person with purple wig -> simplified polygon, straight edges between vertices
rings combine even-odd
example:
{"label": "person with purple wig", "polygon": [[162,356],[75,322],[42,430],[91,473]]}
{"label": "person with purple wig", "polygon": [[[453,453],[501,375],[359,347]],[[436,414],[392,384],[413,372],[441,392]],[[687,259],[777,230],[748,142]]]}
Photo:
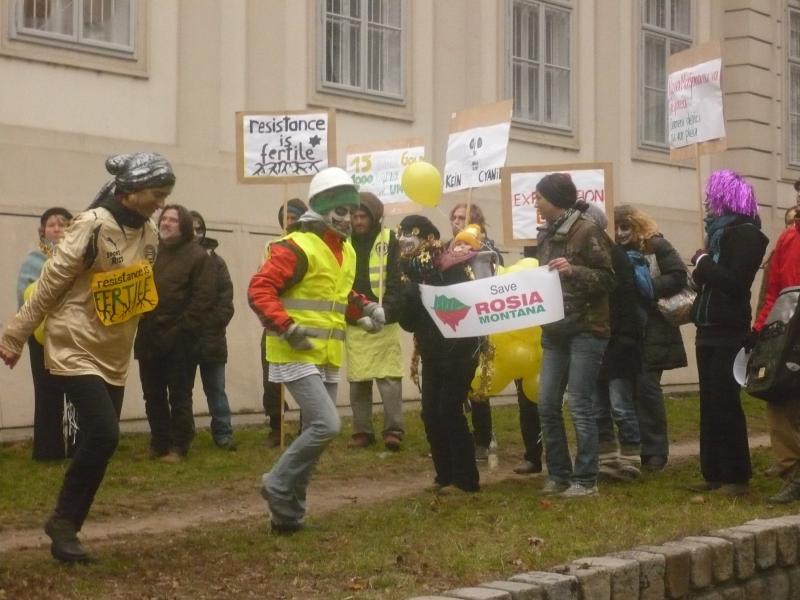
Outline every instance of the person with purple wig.
{"label": "person with purple wig", "polygon": [[751,287],[768,245],[768,237],[762,233],[755,195],[752,186],[736,173],[729,170],[718,170],[711,174],[706,187],[705,245],[692,258],[693,270],[692,279],[699,291],[692,309],[692,319],[697,328],[696,349],[700,394],[700,455],[703,480],[689,486],[690,491],[713,492],[727,496],[739,496],[747,494],[752,473],[746,421],[739,397],[740,387],[734,378],[732,369],[735,357],[749,334],[751,319]]}

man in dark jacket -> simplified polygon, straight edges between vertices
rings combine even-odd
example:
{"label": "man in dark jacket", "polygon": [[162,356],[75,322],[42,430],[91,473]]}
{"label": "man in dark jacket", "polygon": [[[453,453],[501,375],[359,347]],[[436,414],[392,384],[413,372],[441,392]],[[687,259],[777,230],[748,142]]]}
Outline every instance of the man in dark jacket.
{"label": "man in dark jacket", "polygon": [[[598,456],[598,432],[593,410],[593,396],[602,359],[610,334],[609,311],[609,295],[616,283],[611,261],[611,241],[601,228],[582,214],[577,198],[577,189],[568,174],[552,173],[542,178],[536,186],[538,212],[547,222],[538,234],[539,262],[558,272],[561,280],[565,318],[543,326],[539,407],[549,479],[542,490],[542,494],[576,498],[597,494]],[[573,469],[566,437],[562,412],[563,402],[569,406],[576,434],[577,452]]]}
{"label": "man in dark jacket", "polygon": [[211,432],[216,445],[220,448],[233,451],[237,449],[233,437],[230,406],[225,389],[225,367],[227,360],[226,328],[234,314],[232,281],[226,263],[215,251],[218,246],[218,240],[206,237],[206,225],[201,213],[191,210],[195,237],[200,246],[206,250],[213,267],[215,279],[215,300],[213,306],[205,315],[206,319],[198,337],[190,366],[190,382],[194,382],[197,369],[199,364],[203,389],[205,393],[211,418]]}
{"label": "man in dark jacket", "polygon": [[158,220],[160,239],[158,253],[154,266],[154,276],[159,298],[158,307],[140,320],[134,347],[134,356],[138,360],[146,412],[151,431],[150,456],[171,463],[180,462],[187,454],[194,435],[194,422],[192,408],[192,383],[189,377],[190,351],[195,345],[204,325],[206,316],[213,306],[215,294],[215,283],[213,266],[207,252],[193,241],[194,237],[192,218],[187,209],[180,205],[167,205]]}
{"label": "man in dark jacket", "polygon": [[353,433],[348,446],[357,448],[364,447],[374,442],[372,419],[372,388],[374,379],[384,405],[384,428],[382,434],[386,449],[394,451],[399,450],[404,431],[402,408],[402,352],[400,342],[400,327],[397,323],[401,302],[399,262],[399,245],[394,232],[382,226],[383,205],[375,194],[362,191],[359,195],[359,207],[353,210],[351,217],[353,231],[351,239],[356,255],[356,273],[353,289],[371,301],[380,303],[385,310],[386,324],[379,333],[369,333],[349,322],[346,331],[347,370],[350,387],[350,401],[353,414]]}

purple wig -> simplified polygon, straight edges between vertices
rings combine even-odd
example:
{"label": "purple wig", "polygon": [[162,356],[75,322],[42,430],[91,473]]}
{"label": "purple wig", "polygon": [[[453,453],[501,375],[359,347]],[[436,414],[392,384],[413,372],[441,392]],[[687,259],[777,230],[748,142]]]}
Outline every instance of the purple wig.
{"label": "purple wig", "polygon": [[730,170],[717,170],[710,175],[706,188],[707,203],[711,213],[716,216],[733,213],[754,217],[758,214],[758,206],[752,186],[736,173]]}

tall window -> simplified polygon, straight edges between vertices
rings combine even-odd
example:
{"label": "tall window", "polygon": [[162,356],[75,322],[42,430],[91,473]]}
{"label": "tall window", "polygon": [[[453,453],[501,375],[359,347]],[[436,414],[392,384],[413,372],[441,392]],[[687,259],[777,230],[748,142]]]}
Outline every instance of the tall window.
{"label": "tall window", "polygon": [[567,129],[571,128],[571,8],[562,2],[541,2],[525,0],[513,0],[511,22],[512,35],[510,53],[513,114],[515,120],[532,124]]}
{"label": "tall window", "polygon": [[404,95],[403,0],[325,0],[323,17],[324,27],[324,42],[322,46],[322,84],[324,88],[365,94],[391,100],[402,100]]}
{"label": "tall window", "polygon": [[640,141],[642,145],[662,149],[667,148],[667,59],[670,55],[688,48],[692,45],[691,0],[641,0],[642,26],[640,88]]}
{"label": "tall window", "polygon": [[800,11],[790,8],[789,13],[788,74],[789,98],[788,104],[789,132],[789,163],[795,166],[800,166]]}
{"label": "tall window", "polygon": [[134,36],[133,31],[135,0],[15,0],[15,12],[13,37],[38,40],[90,51],[95,50],[132,54],[134,50]]}

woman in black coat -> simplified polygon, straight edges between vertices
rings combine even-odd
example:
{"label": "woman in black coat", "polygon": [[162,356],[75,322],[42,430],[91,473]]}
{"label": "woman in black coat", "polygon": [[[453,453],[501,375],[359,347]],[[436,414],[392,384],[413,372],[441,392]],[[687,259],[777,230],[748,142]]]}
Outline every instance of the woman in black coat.
{"label": "woman in black coat", "polygon": [[703,480],[688,487],[693,491],[715,491],[730,496],[747,494],[749,481],[752,475],[746,421],[739,397],[740,388],[732,373],[734,359],[749,333],[751,320],[750,290],[768,244],[768,239],[761,231],[753,188],[733,171],[723,170],[711,174],[706,189],[706,241],[703,249],[698,250],[692,260],[695,267],[692,278],[699,291],[692,310],[692,319],[697,327],[696,350],[700,389],[700,455]]}

